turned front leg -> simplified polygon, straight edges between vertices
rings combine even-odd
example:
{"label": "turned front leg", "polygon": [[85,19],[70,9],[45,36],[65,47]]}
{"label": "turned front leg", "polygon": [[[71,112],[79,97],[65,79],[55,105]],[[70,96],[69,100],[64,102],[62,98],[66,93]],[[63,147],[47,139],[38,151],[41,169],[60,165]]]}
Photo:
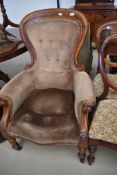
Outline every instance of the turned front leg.
{"label": "turned front leg", "polygon": [[84,163],[85,161],[86,154],[87,148],[87,137],[86,133],[81,133],[79,139],[78,148],[79,150],[78,155],[81,163]]}
{"label": "turned front leg", "polygon": [[4,138],[8,140],[8,141],[11,145],[13,149],[20,150],[21,148],[21,147],[14,137],[8,134],[6,130],[7,129],[2,129],[1,127],[1,132]]}

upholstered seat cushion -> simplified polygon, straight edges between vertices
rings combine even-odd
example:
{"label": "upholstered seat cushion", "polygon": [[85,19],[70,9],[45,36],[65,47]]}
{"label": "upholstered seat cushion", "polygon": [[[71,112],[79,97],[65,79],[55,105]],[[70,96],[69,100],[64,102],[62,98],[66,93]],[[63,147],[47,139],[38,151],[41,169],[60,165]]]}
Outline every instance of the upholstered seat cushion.
{"label": "upholstered seat cushion", "polygon": [[[93,81],[94,89],[96,96],[97,97],[99,97],[103,92],[103,87],[104,87],[102,79],[100,74],[97,74],[94,79]],[[117,92],[110,88],[109,91],[108,95],[107,96],[108,99],[117,99]],[[117,84],[117,74],[109,74],[107,75],[110,81],[111,80],[116,86]]]}
{"label": "upholstered seat cushion", "polygon": [[64,142],[68,143],[72,142],[77,143],[78,139],[77,137],[78,135],[78,125],[74,112],[74,96],[73,92],[68,90],[52,89],[46,89],[44,90],[34,90],[24,102],[22,106],[20,108],[15,114],[12,118],[10,123],[8,127],[8,132],[14,136],[22,137],[33,141],[36,142],[44,144],[49,143],[55,143],[62,142],[63,139],[65,141]]}
{"label": "upholstered seat cushion", "polygon": [[92,122],[91,127],[89,131],[89,137],[93,139],[97,139],[105,141],[112,143],[117,144],[117,100],[112,99],[110,100],[104,100],[100,101],[96,111]]}

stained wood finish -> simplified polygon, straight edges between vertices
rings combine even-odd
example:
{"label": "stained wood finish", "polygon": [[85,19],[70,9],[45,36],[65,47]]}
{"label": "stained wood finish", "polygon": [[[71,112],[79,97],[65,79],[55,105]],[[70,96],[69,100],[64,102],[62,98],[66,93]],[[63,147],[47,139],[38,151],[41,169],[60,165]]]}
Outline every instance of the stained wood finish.
{"label": "stained wood finish", "polygon": [[[100,51],[101,46],[104,41],[106,38],[111,36],[112,35],[117,33],[117,20],[113,20],[115,21],[108,22],[104,24],[99,28],[97,32],[96,39],[97,50]],[[117,54],[117,53],[115,45],[109,45],[107,51],[106,49],[107,54],[112,54],[110,55],[114,54]]]}
{"label": "stained wood finish", "polygon": [[[111,34],[113,35],[106,36],[106,37],[103,42],[102,44],[102,46],[98,40],[99,57],[99,70],[101,74],[102,79],[104,84],[104,91],[98,99],[98,101],[105,99],[108,93],[110,86],[113,90],[117,91],[117,84],[115,84],[109,80],[109,78],[107,76],[105,68],[106,64],[110,65],[108,66],[113,66],[117,68],[117,64],[110,61],[106,60],[106,58],[108,51],[109,46],[113,45],[116,49],[117,45],[117,34]],[[108,147],[113,149],[117,151],[117,144],[114,144],[100,140],[92,139],[89,138],[89,143],[88,141],[89,149],[89,154],[87,158],[89,165],[90,165],[94,162],[95,158],[95,156],[94,156],[98,145],[100,145]],[[116,53],[117,55],[117,50]],[[117,23],[116,24],[117,26]]]}
{"label": "stained wood finish", "polygon": [[[3,18],[3,23],[0,27],[1,27],[1,30],[4,36],[0,38],[1,46],[2,48],[0,49],[0,62],[6,61],[15,57],[27,51],[27,50],[24,44],[19,37],[18,39],[16,35],[15,37],[15,33],[16,33],[14,29],[13,28],[13,33],[11,30],[10,32],[6,30],[7,26],[10,25],[12,27],[19,28],[19,25],[14,23],[8,18],[5,7],[4,8],[4,4],[3,0],[0,0],[0,5]],[[4,73],[0,71],[0,79],[4,81],[5,82],[9,81],[9,76]],[[4,46],[2,47],[2,43]],[[14,44],[14,48],[13,46]],[[5,48],[7,49],[4,49]]]}
{"label": "stained wood finish", "polygon": [[[20,38],[16,38],[13,43],[14,43],[14,47],[12,47],[14,48],[10,47],[10,43],[8,47],[9,50],[6,49],[6,52],[5,49],[1,50],[2,53],[0,53],[0,62],[3,62],[13,58],[22,54],[26,52],[27,50],[24,44],[21,40]],[[17,37],[16,34],[18,30],[16,29],[10,29],[6,31],[10,32],[9,31],[16,37]],[[7,45],[7,41],[5,41],[6,46]]]}
{"label": "stained wood finish", "polygon": [[109,89],[109,87],[110,87],[116,91],[117,91],[117,85],[112,82],[110,82],[112,81],[108,79],[105,69],[105,65],[106,63],[111,66],[117,67],[117,64],[116,63],[112,63],[112,62],[108,60],[107,62],[106,60],[107,52],[106,52],[109,46],[109,45],[113,44],[113,45],[117,46],[117,34],[114,34],[106,38],[101,47],[99,57],[99,68],[103,82],[104,82],[104,93],[98,98],[101,99],[105,99],[108,93]]}
{"label": "stained wood finish", "polygon": [[0,79],[4,81],[6,83],[10,80],[9,76],[3,72],[1,70],[0,72]]}
{"label": "stained wood finish", "polygon": [[6,10],[4,5],[4,1],[2,0],[0,0],[0,4],[1,10],[3,17],[3,23],[4,29],[9,25],[13,27],[19,27],[19,25],[14,23],[11,21],[10,20],[7,15]]}
{"label": "stained wood finish", "polygon": [[89,155],[87,157],[88,164],[91,165],[95,160],[95,155],[98,145],[106,147],[114,150],[117,151],[117,145],[115,144],[114,144],[100,140],[92,139],[89,140],[88,152],[89,150]]}
{"label": "stained wood finish", "polygon": [[116,20],[117,18],[117,10],[115,6],[114,5],[114,0],[112,1],[109,0],[105,1],[102,0],[102,1],[91,0],[89,3],[89,1],[87,2],[86,0],[86,3],[82,3],[82,1],[76,0],[75,3],[75,7],[74,7],[75,9],[80,11],[84,13],[90,24],[91,30],[91,35],[92,41],[96,42],[96,34],[99,27],[105,23],[110,22],[108,21]]}
{"label": "stained wood finish", "polygon": [[[103,42],[106,38],[107,37],[111,36],[112,35],[117,33],[117,20],[113,21],[106,23],[99,28],[97,32],[97,38],[96,43],[98,51],[99,53],[100,49],[100,48]],[[116,66],[113,65],[116,65],[117,60],[117,56],[116,45],[112,43],[108,46],[108,49],[106,51],[110,58],[111,61],[112,59],[113,64],[112,62],[113,66],[110,67],[110,73],[115,73],[113,74],[117,73],[117,69]],[[99,66],[97,71],[98,72],[99,70]],[[107,63],[107,60],[106,61]]]}

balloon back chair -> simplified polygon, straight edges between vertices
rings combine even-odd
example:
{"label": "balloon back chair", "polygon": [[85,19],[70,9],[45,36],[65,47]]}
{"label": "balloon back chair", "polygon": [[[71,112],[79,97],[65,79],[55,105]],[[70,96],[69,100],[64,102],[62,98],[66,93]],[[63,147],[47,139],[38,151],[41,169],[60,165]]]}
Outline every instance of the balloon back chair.
{"label": "balloon back chair", "polygon": [[79,155],[81,162],[84,162],[85,152],[87,148],[88,117],[88,114],[91,110],[95,102],[95,95],[94,95],[92,83],[88,74],[83,69],[87,66],[79,64],[79,60],[81,52],[85,52],[89,53],[90,43],[88,42],[89,38],[89,25],[83,14],[74,10],[56,9],[47,9],[45,10],[35,11],[24,17],[20,25],[20,32],[23,40],[31,56],[31,63],[25,66],[25,70],[16,76],[3,87],[0,93],[0,104],[3,109],[3,115],[0,124],[0,128],[3,135],[11,144],[13,148],[20,149],[19,145],[16,141],[16,137],[17,137],[29,140],[39,144],[69,144],[78,145],[79,149]]}
{"label": "balloon back chair", "polygon": [[[103,42],[106,38],[114,34],[117,34],[117,20],[113,20],[115,21],[111,21],[106,23],[99,27],[98,31],[97,32],[97,38],[96,42],[98,53],[100,53],[100,49]],[[112,44],[110,45],[109,46],[107,50],[110,60],[114,61],[112,62],[117,62],[117,55],[116,46]],[[115,67],[110,67],[110,73],[117,73],[117,68]]]}
{"label": "balloon back chair", "polygon": [[[97,97],[98,103],[89,131],[89,150],[88,161],[90,165],[93,163],[95,158],[94,155],[96,151],[98,145],[100,145],[112,148],[117,151],[117,74],[110,74],[110,67],[113,68],[111,67],[117,68],[117,63],[110,61],[108,56],[108,52],[112,46],[116,48],[117,46],[117,34],[113,34],[110,36],[105,38],[100,49],[99,60],[99,69],[100,73],[98,73],[94,79],[94,90]],[[116,53],[117,55],[117,50]]]}

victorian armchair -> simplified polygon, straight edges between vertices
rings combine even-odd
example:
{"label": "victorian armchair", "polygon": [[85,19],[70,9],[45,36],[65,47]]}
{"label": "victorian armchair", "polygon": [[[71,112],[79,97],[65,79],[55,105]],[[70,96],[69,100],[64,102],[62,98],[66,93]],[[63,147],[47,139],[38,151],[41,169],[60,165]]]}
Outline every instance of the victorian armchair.
{"label": "victorian armchair", "polygon": [[107,55],[109,50],[112,46],[117,47],[117,34],[114,34],[110,36],[105,38],[100,49],[99,60],[99,67],[100,73],[97,74],[94,80],[94,90],[97,97],[98,104],[89,130],[89,150],[88,161],[90,165],[93,163],[95,158],[94,155],[99,144],[105,146],[112,148],[117,151],[117,74],[110,74],[109,68],[112,67],[117,68],[117,63],[110,61]]}
{"label": "victorian armchair", "polygon": [[91,110],[95,102],[95,97],[93,91],[93,86],[88,74],[83,69],[87,66],[79,64],[79,55],[84,46],[84,52],[89,53],[88,38],[89,40],[89,25],[83,14],[74,10],[56,9],[48,9],[34,12],[24,17],[20,25],[20,30],[22,38],[31,55],[31,63],[25,66],[25,70],[8,82],[0,91],[0,105],[3,109],[3,115],[0,122],[0,128],[3,135],[11,144],[14,149],[21,149],[15,138],[20,137],[34,142],[40,144],[71,144],[78,145],[79,149],[79,155],[81,162],[84,162],[85,152],[87,148],[88,114]]}

